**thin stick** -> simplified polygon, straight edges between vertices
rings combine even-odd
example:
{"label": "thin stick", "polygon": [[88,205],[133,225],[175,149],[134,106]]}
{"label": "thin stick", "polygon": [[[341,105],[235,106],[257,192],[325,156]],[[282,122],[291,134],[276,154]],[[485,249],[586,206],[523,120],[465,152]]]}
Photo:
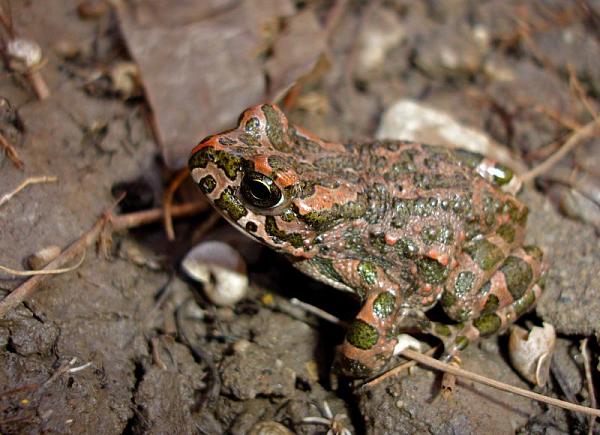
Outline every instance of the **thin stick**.
{"label": "thin stick", "polygon": [[167,188],[164,193],[163,199],[164,209],[164,225],[168,240],[171,241],[175,240],[175,236],[172,219],[172,205],[173,197],[175,193],[179,187],[185,180],[189,175],[189,170],[185,168],[179,172],[171,182]]}
{"label": "thin stick", "polygon": [[0,199],[0,206],[7,202],[14,196],[19,192],[28,186],[33,184],[46,183],[57,182],[58,178],[54,176],[39,176],[37,177],[30,177],[26,179],[22,182],[12,191],[4,195]]}
{"label": "thin stick", "polygon": [[65,268],[53,269],[31,270],[18,270],[7,267],[0,265],[0,270],[12,275],[17,276],[25,276],[46,275],[61,274],[72,271],[78,268],[83,262],[85,258],[85,250],[83,253],[79,261],[75,265]]}
{"label": "thin stick", "polygon": [[289,303],[300,307],[306,311],[311,313],[333,324],[346,328],[348,325],[347,323],[329,313],[319,308],[304,302],[295,298],[291,298]]}
{"label": "thin stick", "polygon": [[20,157],[17,151],[14,147],[4,136],[0,131],[0,147],[4,148],[7,156],[13,163],[17,169],[23,169],[24,163]]}
{"label": "thin stick", "polygon": [[568,153],[583,140],[594,135],[596,129],[600,124],[600,119],[597,119],[576,130],[572,133],[562,147],[542,163],[527,172],[520,177],[523,182],[528,182],[534,179],[538,176],[546,172],[550,169],[564,157]]}
{"label": "thin stick", "polygon": [[[590,356],[588,352],[588,338],[586,338],[581,341],[580,348],[583,358],[585,372],[588,389],[588,391],[590,398],[590,404],[592,408],[597,408],[595,393],[593,382],[591,369],[590,364]],[[589,419],[588,435],[593,435],[593,428],[595,421],[595,416],[591,415]]]}
{"label": "thin stick", "polygon": [[571,403],[539,394],[494,380],[462,369],[445,363],[410,349],[405,349],[400,353],[404,357],[415,360],[419,363],[435,369],[468,379],[472,381],[493,387],[500,390],[516,394],[551,405],[556,406],[573,411],[584,413],[590,415],[600,416],[600,410]]}
{"label": "thin stick", "polygon": [[587,110],[593,118],[598,119],[599,115],[596,109],[595,109],[587,96],[587,94],[581,83],[577,77],[576,73],[572,65],[568,64],[567,69],[569,73],[569,81],[571,86],[575,92],[577,96],[581,101]]}
{"label": "thin stick", "polygon": [[[111,217],[111,223],[114,231],[118,231],[138,227],[159,221],[164,216],[164,212],[162,208],[153,209],[121,215]],[[207,209],[209,205],[203,201],[197,201],[171,206],[171,218],[184,217],[195,215]]]}

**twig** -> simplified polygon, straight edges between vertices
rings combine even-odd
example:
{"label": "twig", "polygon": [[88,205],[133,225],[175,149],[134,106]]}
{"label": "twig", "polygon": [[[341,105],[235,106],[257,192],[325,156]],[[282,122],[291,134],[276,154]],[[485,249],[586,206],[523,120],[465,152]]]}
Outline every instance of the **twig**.
{"label": "twig", "polygon": [[175,236],[172,219],[172,206],[173,196],[179,187],[189,175],[189,170],[185,168],[178,172],[165,191],[163,196],[164,216],[164,225],[168,240],[171,241],[175,240]]}
{"label": "twig", "polygon": [[[590,404],[592,408],[597,408],[597,404],[596,401],[591,369],[590,364],[590,356],[588,352],[588,338],[586,338],[581,341],[580,348],[582,355],[583,359],[586,378],[588,388],[588,392],[590,399]],[[595,416],[591,415],[589,419],[589,424],[588,435],[593,435],[593,428],[595,421]]]}
{"label": "twig", "polygon": [[572,133],[562,147],[542,163],[532,169],[521,176],[523,183],[528,182],[534,179],[538,176],[548,171],[569,152],[583,140],[595,134],[595,130],[600,124],[600,119],[597,119],[576,130]]}
{"label": "twig", "polygon": [[587,94],[578,78],[574,69],[571,64],[567,64],[567,69],[569,73],[569,81],[572,88],[577,96],[581,101],[587,110],[594,119],[598,119],[599,115],[597,111],[593,106],[588,97]]}
{"label": "twig", "polygon": [[319,308],[304,302],[296,298],[292,298],[289,303],[300,307],[306,311],[311,313],[322,319],[328,321],[333,324],[346,328],[348,324],[342,320],[323,310]]}
{"label": "twig", "polygon": [[[379,375],[374,379],[361,385],[359,388],[362,389],[368,389],[373,387],[377,385],[386,379],[390,377],[395,376],[399,373],[410,368],[414,366],[419,362],[413,359],[409,361],[395,367]],[[438,348],[434,347],[425,352],[424,355],[430,356],[433,355]]]}
{"label": "twig", "polygon": [[519,395],[551,405],[556,406],[573,411],[583,413],[590,415],[600,416],[600,410],[575,404],[539,394],[507,384],[455,367],[410,349],[405,349],[400,353],[404,357],[415,360],[419,363],[438,370],[448,373],[504,391]]}
{"label": "twig", "polygon": [[28,186],[33,184],[46,183],[57,182],[58,178],[54,176],[39,176],[37,177],[30,177],[26,179],[22,182],[12,191],[4,195],[0,199],[0,206],[7,202],[15,195],[22,190]]}
{"label": "twig", "polygon": [[24,163],[20,157],[17,151],[14,147],[4,136],[0,131],[0,147],[4,148],[5,152],[7,156],[13,163],[17,169],[23,169]]}
{"label": "twig", "polygon": [[[111,223],[114,231],[118,231],[138,227],[159,221],[164,216],[164,212],[162,208],[153,209],[121,215],[111,217]],[[195,215],[207,209],[209,205],[203,201],[197,201],[171,206],[171,217],[185,217]]]}
{"label": "twig", "polygon": [[12,275],[17,276],[24,276],[47,275],[61,274],[72,271],[80,267],[83,262],[85,258],[85,250],[83,253],[79,261],[75,265],[65,268],[52,269],[32,270],[17,270],[7,267],[0,265],[0,270]]}
{"label": "twig", "polygon": [[539,113],[541,113],[556,121],[565,127],[571,130],[577,130],[583,126],[576,120],[572,118],[558,112],[553,109],[547,107],[540,104],[533,106],[533,110]]}

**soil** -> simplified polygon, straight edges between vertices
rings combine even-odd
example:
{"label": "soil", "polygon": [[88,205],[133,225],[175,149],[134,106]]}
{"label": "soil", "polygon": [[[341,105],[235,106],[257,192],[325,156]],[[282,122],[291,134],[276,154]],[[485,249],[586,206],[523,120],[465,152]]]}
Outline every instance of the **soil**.
{"label": "soil", "polygon": [[[277,422],[299,434],[327,433],[328,426],[301,421],[307,417],[327,417],[326,407],[351,433],[579,433],[587,429],[588,419],[460,379],[450,400],[439,395],[440,374],[416,367],[365,391],[329,373],[333,357],[345,331],[289,303],[294,296],[349,321],[358,309],[356,300],[300,274],[282,258],[247,239],[222,222],[203,237],[232,244],[246,259],[251,285],[247,295],[233,307],[215,307],[204,296],[199,284],[188,280],[180,270],[181,257],[190,249],[195,228],[211,216],[208,210],[198,216],[176,221],[176,239],[168,242],[161,224],[113,234],[108,258],[90,248],[77,270],[47,279],[32,296],[0,320],[0,433],[251,433],[258,422]],[[486,1],[411,2],[395,0],[382,2],[349,2],[329,42],[329,70],[307,83],[289,112],[295,122],[330,140],[373,137],[383,111],[400,98],[412,98],[449,113],[464,124],[483,131],[510,150],[519,165],[534,166],[550,145],[570,131],[548,113],[554,111],[583,125],[590,116],[568,82],[571,69],[584,86],[594,107],[600,92],[600,36],[597,25],[600,9],[598,2],[549,2],[543,9],[532,2]],[[165,186],[172,177],[153,133],[152,115],[142,93],[122,97],[105,78],[108,68],[130,59],[113,10],[84,18],[75,1],[55,0],[51,9],[44,2],[12,1],[14,29],[41,44],[46,62],[41,71],[52,96],[39,102],[25,77],[7,70],[0,77],[0,95],[9,101],[17,115],[0,118],[0,132],[13,143],[25,165],[22,171],[0,153],[0,196],[14,188],[27,176],[55,175],[58,182],[30,186],[0,207],[0,265],[23,270],[27,256],[53,244],[65,248],[91,226],[113,201],[117,184],[131,193],[121,211],[160,206]],[[597,233],[591,224],[568,219],[533,185],[527,185],[522,196],[530,208],[528,239],[543,247],[551,264],[543,299],[522,324],[552,323],[559,334],[550,383],[538,392],[590,405],[578,343],[587,336],[597,362],[600,328],[598,275],[600,255]],[[506,337],[493,337],[465,351],[463,368],[524,388],[532,388],[508,363]],[[369,36],[384,34],[394,33],[382,59],[365,59]],[[1,274],[0,299],[9,293],[25,279]],[[199,198],[192,186],[183,186],[176,200]],[[314,2],[321,19],[333,2]],[[65,47],[79,50],[77,58],[69,57]]]}

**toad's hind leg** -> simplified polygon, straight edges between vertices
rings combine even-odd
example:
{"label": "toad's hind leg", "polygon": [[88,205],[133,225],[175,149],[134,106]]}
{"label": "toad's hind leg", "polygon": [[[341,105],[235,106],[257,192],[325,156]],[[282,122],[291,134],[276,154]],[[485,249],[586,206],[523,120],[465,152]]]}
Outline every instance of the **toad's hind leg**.
{"label": "toad's hind leg", "polygon": [[480,290],[477,302],[473,307],[473,315],[456,334],[454,334],[450,343],[445,342],[445,351],[441,359],[447,362],[452,361],[460,351],[481,337],[486,337],[505,329],[519,317],[533,307],[541,295],[542,291],[542,276],[544,272],[544,266],[542,262],[542,252],[537,246],[526,246],[514,250]]}

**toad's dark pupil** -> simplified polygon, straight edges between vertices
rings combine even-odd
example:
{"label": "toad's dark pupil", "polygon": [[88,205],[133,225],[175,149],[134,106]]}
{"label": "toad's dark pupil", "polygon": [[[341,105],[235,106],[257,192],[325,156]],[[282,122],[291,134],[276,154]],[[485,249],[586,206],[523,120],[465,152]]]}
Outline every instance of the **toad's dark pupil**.
{"label": "toad's dark pupil", "polygon": [[252,205],[261,208],[268,208],[276,206],[279,202],[281,198],[281,192],[277,185],[269,177],[257,172],[249,172],[244,177],[241,184],[241,192],[245,200]]}
{"label": "toad's dark pupil", "polygon": [[249,188],[251,193],[257,200],[262,201],[268,201],[271,195],[269,187],[263,181],[254,179],[249,182]]}

